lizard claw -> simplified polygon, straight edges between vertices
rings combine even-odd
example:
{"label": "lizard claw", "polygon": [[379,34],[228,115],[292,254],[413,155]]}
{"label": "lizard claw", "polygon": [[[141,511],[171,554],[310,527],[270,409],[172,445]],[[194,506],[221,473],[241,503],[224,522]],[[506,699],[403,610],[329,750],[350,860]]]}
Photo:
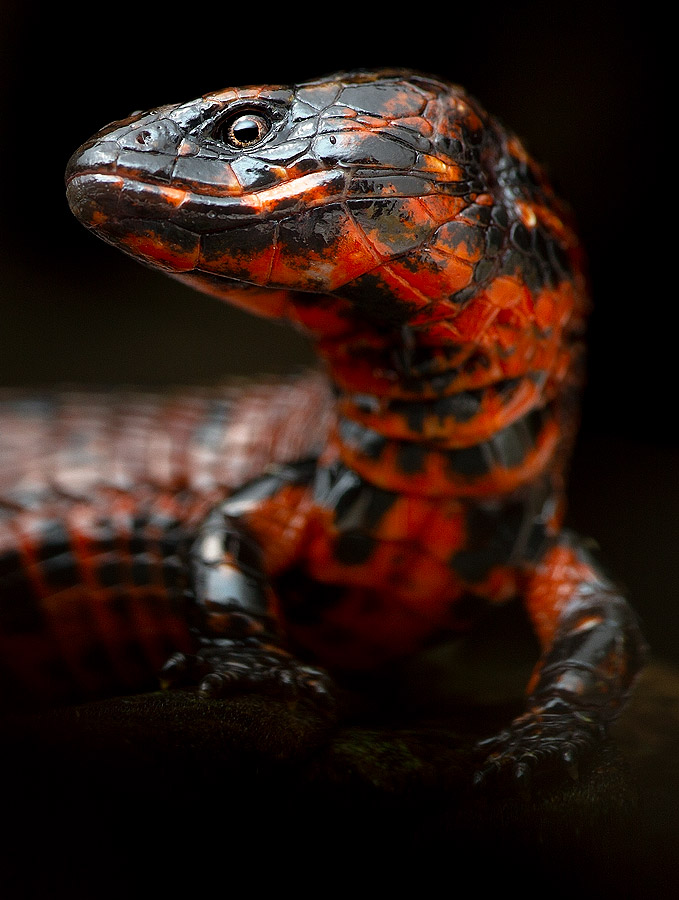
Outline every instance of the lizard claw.
{"label": "lizard claw", "polygon": [[601,739],[605,733],[589,716],[562,703],[559,707],[552,705],[548,712],[543,708],[535,708],[514,720],[511,726],[495,736],[478,742],[476,747],[487,754],[484,762],[474,776],[473,783],[476,788],[484,787],[492,782],[501,782],[506,786],[523,793],[528,790],[534,780],[564,773],[574,780],[579,778],[579,763]]}
{"label": "lizard claw", "polygon": [[224,698],[240,692],[256,692],[295,701],[305,698],[313,702],[315,706],[329,710],[335,707],[335,694],[331,678],[324,670],[304,664],[282,649],[252,641],[224,641],[201,648],[195,655],[177,653],[169,659],[159,674],[163,688],[197,685],[200,696],[212,699]]}

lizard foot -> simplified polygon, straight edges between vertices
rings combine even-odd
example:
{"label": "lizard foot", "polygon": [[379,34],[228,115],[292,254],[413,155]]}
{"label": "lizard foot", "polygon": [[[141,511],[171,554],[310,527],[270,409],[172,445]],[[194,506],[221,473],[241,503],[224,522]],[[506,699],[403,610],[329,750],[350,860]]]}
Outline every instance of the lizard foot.
{"label": "lizard foot", "polygon": [[474,785],[478,787],[500,782],[521,791],[528,791],[532,782],[538,778],[568,776],[574,780],[578,779],[580,762],[605,737],[606,729],[602,721],[586,711],[574,708],[561,699],[554,699],[517,717],[508,728],[497,735],[478,743],[478,748],[488,754],[482,766],[475,774]]}
{"label": "lizard foot", "polygon": [[161,671],[160,678],[163,688],[197,685],[200,695],[210,698],[221,698],[248,691],[255,691],[293,701],[304,699],[312,701],[314,705],[329,712],[334,710],[336,701],[333,681],[324,670],[303,663],[281,648],[250,639],[238,640],[223,640],[201,647],[194,655],[178,653],[170,658]]}

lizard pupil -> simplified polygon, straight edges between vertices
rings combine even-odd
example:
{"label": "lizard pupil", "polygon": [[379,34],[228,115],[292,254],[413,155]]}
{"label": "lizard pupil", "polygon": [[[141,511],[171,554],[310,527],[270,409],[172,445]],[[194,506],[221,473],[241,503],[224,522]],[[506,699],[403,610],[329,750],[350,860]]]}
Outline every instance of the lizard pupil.
{"label": "lizard pupil", "polygon": [[223,138],[229,145],[240,149],[254,145],[263,139],[268,133],[271,127],[270,123],[262,114],[251,112],[243,112],[237,114],[226,122],[222,129]]}

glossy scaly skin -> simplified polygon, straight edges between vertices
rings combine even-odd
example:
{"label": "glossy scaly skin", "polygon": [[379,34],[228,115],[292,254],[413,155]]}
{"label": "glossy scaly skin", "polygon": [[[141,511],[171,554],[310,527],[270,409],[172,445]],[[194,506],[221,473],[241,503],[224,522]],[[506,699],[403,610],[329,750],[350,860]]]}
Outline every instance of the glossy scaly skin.
{"label": "glossy scaly skin", "polygon": [[[574,765],[619,712],[641,662],[643,646],[632,612],[573,535],[562,532],[564,473],[575,431],[587,294],[580,247],[568,212],[520,143],[461,89],[438,78],[399,70],[345,73],[300,85],[229,89],[113,123],[76,151],[67,170],[68,199],[74,214],[105,241],[199,289],[264,316],[286,319],[312,335],[325,375],[269,390],[270,407],[259,406],[252,445],[260,456],[244,474],[201,480],[191,462],[173,478],[155,476],[150,442],[136,471],[117,489],[105,473],[111,453],[100,451],[79,524],[69,506],[68,545],[87,544],[90,558],[100,553],[91,510],[115,533],[115,503],[152,512],[161,507],[184,536],[154,558],[174,561],[173,639],[178,651],[162,670],[168,684],[196,683],[212,696],[252,687],[328,702],[334,692],[328,671],[340,673],[383,667],[468,626],[481,608],[521,595],[544,650],[528,689],[527,712],[493,741],[480,775]],[[40,539],[29,539],[31,510],[23,499],[12,528],[22,536],[25,556],[35,556]],[[159,419],[173,449],[181,448],[182,423],[165,412]],[[228,472],[228,435],[250,433],[225,419],[220,433]],[[194,647],[179,625],[181,600],[188,599]],[[295,424],[281,420],[279,404],[295,390]],[[156,603],[169,602],[168,578],[157,581]],[[103,594],[97,565],[90,566],[90,592]],[[156,542],[172,529],[158,517]],[[43,584],[40,603],[50,607],[50,589]],[[137,535],[139,547],[148,555],[149,540]]]}

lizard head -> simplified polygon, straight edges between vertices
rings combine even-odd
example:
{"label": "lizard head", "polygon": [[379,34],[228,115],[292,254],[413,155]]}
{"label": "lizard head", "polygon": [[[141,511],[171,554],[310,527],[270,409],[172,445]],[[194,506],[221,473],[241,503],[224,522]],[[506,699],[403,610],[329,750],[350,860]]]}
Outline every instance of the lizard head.
{"label": "lizard head", "polygon": [[226,89],[189,102],[152,110],[109,125],[80,147],[70,160],[66,174],[68,199],[74,214],[100,237],[139,259],[201,289],[264,315],[289,317],[323,333],[332,327],[307,311],[323,296],[333,305],[333,316],[358,317],[382,329],[416,328],[452,318],[484,287],[495,284],[495,303],[499,308],[524,301],[526,292],[569,277],[571,232],[552,211],[550,223],[539,217],[548,186],[517,140],[510,137],[460,88],[438,79],[400,69],[338,74],[292,87],[272,86]]}

